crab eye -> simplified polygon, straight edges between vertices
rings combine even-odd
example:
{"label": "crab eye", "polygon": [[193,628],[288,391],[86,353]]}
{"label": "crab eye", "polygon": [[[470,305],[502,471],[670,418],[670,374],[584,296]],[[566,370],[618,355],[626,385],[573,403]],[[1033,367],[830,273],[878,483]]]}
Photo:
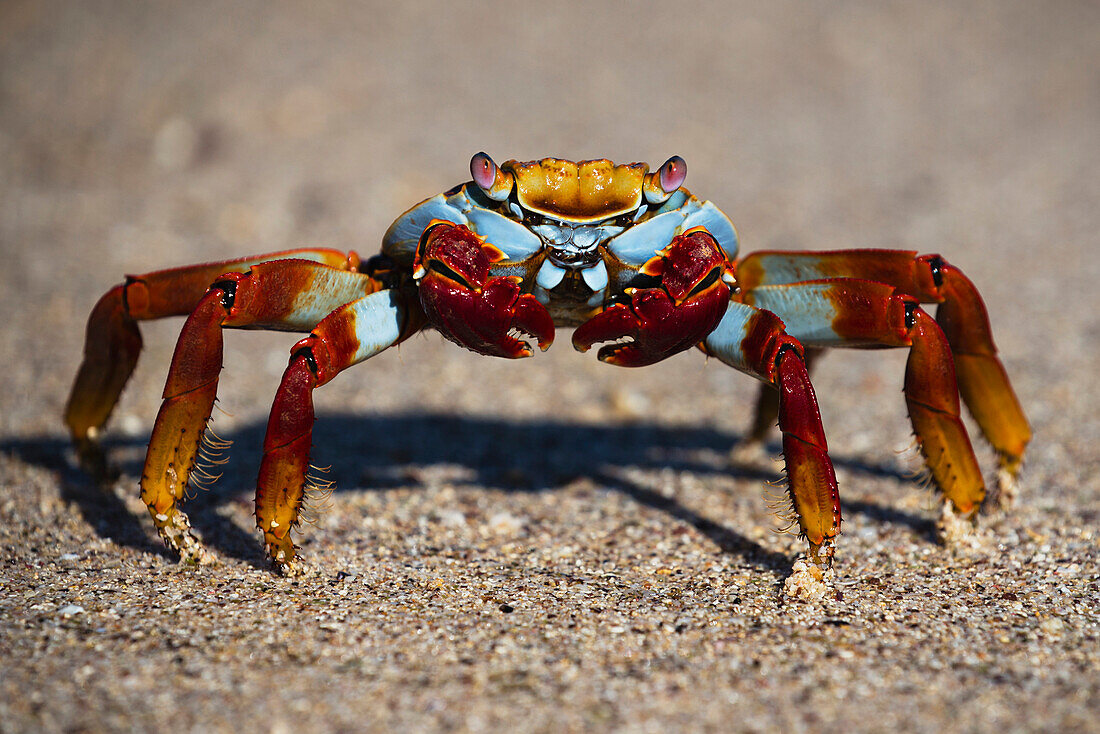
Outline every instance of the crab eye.
{"label": "crab eye", "polygon": [[514,179],[513,174],[501,170],[489,156],[483,152],[478,152],[471,160],[470,168],[472,177],[474,181],[484,194],[493,200],[498,202],[506,200],[511,192]]}
{"label": "crab eye", "polygon": [[480,152],[472,157],[470,164],[471,175],[475,183],[482,189],[487,191],[492,188],[496,178],[497,170],[497,166],[485,152]]}
{"label": "crab eye", "polygon": [[687,170],[686,163],[682,157],[678,156],[672,156],[661,167],[659,173],[660,186],[666,193],[670,194],[679,189],[683,184],[686,178]]}
{"label": "crab eye", "polygon": [[687,169],[685,160],[679,156],[672,156],[656,171],[646,175],[643,187],[646,200],[651,204],[657,205],[666,202],[671,195],[681,187],[686,178]]}

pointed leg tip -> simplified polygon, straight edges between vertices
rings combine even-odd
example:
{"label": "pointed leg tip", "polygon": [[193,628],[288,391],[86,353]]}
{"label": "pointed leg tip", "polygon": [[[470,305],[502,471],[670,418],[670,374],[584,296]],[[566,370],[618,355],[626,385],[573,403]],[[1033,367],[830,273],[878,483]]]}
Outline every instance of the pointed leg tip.
{"label": "pointed leg tip", "polygon": [[811,561],[816,565],[825,570],[831,569],[833,558],[835,554],[835,546],[833,537],[825,537],[819,542],[809,541],[808,555]]}
{"label": "pointed leg tip", "polygon": [[212,566],[217,564],[217,560],[215,556],[207,550],[200,544],[180,553],[180,565],[207,566]]}
{"label": "pointed leg tip", "polygon": [[306,562],[298,552],[298,548],[292,541],[289,533],[280,537],[269,531],[264,531],[265,547],[273,570],[276,574],[285,578],[307,578],[319,575],[319,571],[310,564]]}

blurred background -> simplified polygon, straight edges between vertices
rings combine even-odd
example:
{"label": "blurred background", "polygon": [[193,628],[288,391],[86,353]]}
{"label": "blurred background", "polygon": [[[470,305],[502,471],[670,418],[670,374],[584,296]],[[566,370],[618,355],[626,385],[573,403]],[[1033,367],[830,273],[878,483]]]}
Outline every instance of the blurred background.
{"label": "blurred background", "polygon": [[[1094,387],[1100,366],[1100,4],[1092,2],[515,2],[54,2],[3,0],[0,11],[0,353],[5,354],[0,434],[11,465],[44,464],[44,483],[81,482],[66,466],[61,411],[79,359],[85,318],[98,296],[128,273],[308,245],[374,252],[389,222],[406,208],[467,178],[470,155],[483,150],[499,161],[552,156],[660,163],[675,153],[688,162],[687,188],[722,207],[737,225],[744,250],[885,247],[941,253],[971,277],[987,300],[998,345],[1035,430],[1020,516],[1055,527],[1094,527],[1100,511],[1100,400]],[[629,465],[634,441],[703,428],[714,465],[749,422],[754,382],[692,352],[645,370],[618,370],[572,350],[564,332],[550,351],[520,364],[474,356],[428,333],[345,374],[319,392],[319,457],[346,490],[376,486],[385,470],[373,464],[459,464],[470,483],[554,489],[608,454]],[[871,510],[851,514],[842,573],[861,556],[861,528],[927,547],[924,531],[883,523],[895,506],[922,518],[931,504],[909,482],[911,436],[900,392],[903,352],[831,354],[814,377],[845,500]],[[239,442],[219,490],[239,500],[225,511],[252,545],[248,500],[267,410],[293,337],[236,332],[228,337],[217,430]],[[113,455],[134,487],[180,321],[146,325],[147,351],[110,427]],[[784,555],[796,546],[779,535],[760,495],[761,476],[749,473],[727,480],[732,492],[682,496],[680,503]],[[431,428],[448,417],[474,422]],[[744,559],[735,551],[718,557],[735,565]],[[653,460],[643,470],[667,479]]]}

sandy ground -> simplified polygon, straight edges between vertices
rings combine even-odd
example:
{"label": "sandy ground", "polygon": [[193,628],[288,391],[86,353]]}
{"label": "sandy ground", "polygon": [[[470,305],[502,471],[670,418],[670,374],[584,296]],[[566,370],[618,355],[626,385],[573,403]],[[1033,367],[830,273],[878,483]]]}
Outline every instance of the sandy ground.
{"label": "sandy ground", "polygon": [[[1016,731],[1100,730],[1097,523],[1100,512],[1100,298],[1100,11],[1095,3],[621,4],[310,3],[6,3],[0,5],[0,331],[5,376],[0,407],[0,731]],[[846,510],[834,593],[819,603],[790,602],[779,593],[799,548],[766,506],[773,462],[730,463],[729,452],[748,428],[754,381],[692,352],[645,370],[617,370],[571,350],[565,333],[551,351],[519,364],[473,356],[429,333],[346,374],[319,392],[316,458],[340,487],[301,544],[320,575],[299,581],[275,577],[265,566],[249,507],[266,413],[292,340],[286,335],[231,333],[215,430],[236,444],[222,480],[189,508],[218,565],[182,568],[163,549],[136,494],[137,477],[179,321],[147,325],[147,352],[111,423],[107,445],[122,478],[106,493],[75,468],[59,416],[80,355],[84,319],[95,299],[124,273],[315,243],[372,253],[389,221],[404,208],[465,178],[470,154],[482,149],[501,160],[552,155],[660,162],[675,152],[689,161],[688,186],[732,215],[746,249],[874,246],[943,252],[983,289],[1004,360],[1036,432],[1015,510],[986,518],[974,544],[949,550],[934,538],[935,499],[918,485],[900,388],[904,353],[833,353],[814,375]]]}

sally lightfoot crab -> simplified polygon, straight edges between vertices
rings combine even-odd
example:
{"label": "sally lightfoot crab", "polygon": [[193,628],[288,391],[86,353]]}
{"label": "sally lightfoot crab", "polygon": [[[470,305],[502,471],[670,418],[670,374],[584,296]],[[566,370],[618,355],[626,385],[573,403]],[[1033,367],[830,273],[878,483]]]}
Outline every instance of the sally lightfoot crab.
{"label": "sally lightfoot crab", "polygon": [[[66,410],[66,420],[84,464],[101,473],[106,465],[96,441],[136,363],[142,344],[137,321],[185,314],[141,477],[141,494],[163,539],[185,559],[204,555],[180,506],[189,485],[204,475],[198,459],[210,445],[206,432],[222,366],[222,329],[245,328],[309,332],[293,349],[270,413],[257,485],[255,515],[273,563],[288,571],[297,557],[291,533],[301,520],[314,418],[312,393],[344,370],[428,328],[479,354],[519,359],[551,345],[557,327],[575,327],[572,344],[582,352],[599,343],[598,359],[613,365],[646,366],[693,347],[764,383],[751,436],[757,440],[778,420],[793,514],[813,562],[828,565],[841,527],[841,501],[806,363],[808,347],[908,347],[903,394],[931,480],[954,511],[972,517],[986,496],[985,484],[960,415],[959,393],[998,457],[1003,477],[1014,478],[1031,432],[994,347],[985,306],[969,279],[939,256],[906,251],[758,252],[739,260],[736,230],[720,209],[682,189],[687,165],[676,156],[651,173],[645,164],[616,165],[606,160],[574,162],[552,158],[498,165],[481,152],[471,159],[472,180],[418,204],[400,216],[385,233],[380,254],[363,262],[354,254],[325,249],[302,249],[133,276],[103,295],[89,317],[84,355]],[[939,304],[935,319],[922,308],[924,303]]]}

